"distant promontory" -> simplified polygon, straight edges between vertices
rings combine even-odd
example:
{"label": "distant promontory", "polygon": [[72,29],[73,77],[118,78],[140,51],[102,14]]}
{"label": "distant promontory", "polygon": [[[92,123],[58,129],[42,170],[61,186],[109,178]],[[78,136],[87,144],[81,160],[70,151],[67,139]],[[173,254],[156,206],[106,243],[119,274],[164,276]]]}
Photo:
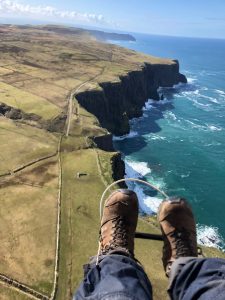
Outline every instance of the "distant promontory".
{"label": "distant promontory", "polygon": [[117,33],[113,33],[101,31],[95,30],[87,30],[90,34],[94,36],[99,40],[106,40],[123,41],[136,41],[136,40],[133,36],[129,34]]}
{"label": "distant promontory", "polygon": [[[98,40],[102,41],[106,41],[110,40],[115,41],[136,41],[135,37],[130,34],[120,33],[107,32],[98,30],[87,29],[71,27],[60,26],[52,25],[45,25],[43,26],[39,26],[40,30],[51,31],[60,34],[74,35],[89,34],[94,37]],[[29,29],[29,26],[22,26],[24,27],[28,27]]]}

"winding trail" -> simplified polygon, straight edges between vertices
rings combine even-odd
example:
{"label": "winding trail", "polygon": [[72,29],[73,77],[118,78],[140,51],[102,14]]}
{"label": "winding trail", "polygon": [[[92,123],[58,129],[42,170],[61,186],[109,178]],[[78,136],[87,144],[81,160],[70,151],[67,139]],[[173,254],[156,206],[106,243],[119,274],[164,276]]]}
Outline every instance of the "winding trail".
{"label": "winding trail", "polygon": [[68,101],[68,108],[66,124],[67,124],[66,128],[66,132],[65,134],[67,138],[69,135],[71,123],[72,114],[73,110],[73,99],[82,87],[89,83],[95,79],[99,76],[104,72],[104,70],[100,70],[102,71],[97,75],[96,75],[92,78],[84,82],[74,90],[71,92]]}
{"label": "winding trail", "polygon": [[[108,66],[104,66],[99,73],[99,74],[96,75],[84,82],[71,92],[69,97],[68,98],[68,105],[67,118],[66,122],[67,126],[66,125],[66,130],[65,134],[67,138],[69,135],[71,123],[72,114],[73,110],[73,99],[82,87],[88,83],[89,83],[94,80],[98,77],[102,75],[105,71],[107,67]],[[108,62],[112,63],[113,59],[113,51],[110,52],[110,57],[108,61]]]}

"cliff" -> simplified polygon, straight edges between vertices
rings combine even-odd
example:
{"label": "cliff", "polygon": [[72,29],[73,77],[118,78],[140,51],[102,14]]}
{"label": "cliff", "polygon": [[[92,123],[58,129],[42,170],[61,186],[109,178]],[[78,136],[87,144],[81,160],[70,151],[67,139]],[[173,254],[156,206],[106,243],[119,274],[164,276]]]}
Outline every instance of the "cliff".
{"label": "cliff", "polygon": [[85,30],[88,32],[93,36],[97,38],[99,40],[108,41],[106,40],[123,41],[136,41],[136,40],[132,35],[128,34],[124,34],[107,32],[96,30]]}
{"label": "cliff", "polygon": [[[56,25],[46,25],[42,26],[39,26],[39,29],[46,30],[66,35],[74,35],[87,34],[87,33],[94,37],[98,40],[103,41],[111,40],[118,41],[136,41],[136,40],[132,35],[123,33],[106,32],[104,31],[89,29],[85,29],[72,27],[68,27]],[[21,25],[20,28],[29,28],[29,26],[23,25]]]}
{"label": "cliff", "polygon": [[158,92],[158,87],[171,87],[179,82],[186,83],[187,79],[184,75],[179,73],[179,64],[177,60],[173,60],[171,64],[159,63],[154,64],[146,63],[138,70],[129,72],[125,75],[120,76],[118,81],[112,82],[100,82],[99,85],[101,89],[83,91],[76,95],[76,98],[80,104],[88,111],[97,117],[102,127],[106,128],[107,130],[115,135],[123,135],[129,133],[129,119],[141,116],[144,103],[150,98],[156,100],[160,99]]}

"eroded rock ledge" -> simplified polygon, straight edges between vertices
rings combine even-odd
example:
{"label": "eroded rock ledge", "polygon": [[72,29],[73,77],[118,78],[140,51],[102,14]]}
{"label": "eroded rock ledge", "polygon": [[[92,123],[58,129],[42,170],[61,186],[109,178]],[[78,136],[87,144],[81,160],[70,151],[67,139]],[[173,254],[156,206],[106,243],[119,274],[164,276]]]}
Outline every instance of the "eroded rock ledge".
{"label": "eroded rock ledge", "polygon": [[171,87],[175,84],[182,83],[186,83],[187,79],[184,75],[179,73],[179,64],[177,60],[173,60],[170,64],[153,64],[145,63],[140,70],[129,72],[126,76],[121,76],[119,82],[107,82],[99,83],[101,89],[97,90],[91,90],[82,92],[76,95],[78,102],[88,111],[97,117],[102,127],[106,128],[107,130],[115,135],[123,135],[129,133],[130,128],[129,125],[129,119],[136,117],[140,117],[142,114],[142,108],[145,102],[150,98],[155,100],[159,100],[159,95],[157,91],[159,87]]}

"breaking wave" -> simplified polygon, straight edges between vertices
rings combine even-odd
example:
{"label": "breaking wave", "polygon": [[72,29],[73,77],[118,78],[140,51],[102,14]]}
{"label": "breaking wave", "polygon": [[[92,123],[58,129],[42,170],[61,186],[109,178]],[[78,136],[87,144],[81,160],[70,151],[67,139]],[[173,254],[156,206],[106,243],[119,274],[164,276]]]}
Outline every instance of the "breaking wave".
{"label": "breaking wave", "polygon": [[197,224],[197,238],[198,244],[203,246],[212,247],[216,248],[220,250],[224,250],[224,241],[219,232],[218,228],[216,227],[209,226]]}
{"label": "breaking wave", "polygon": [[[154,197],[148,196],[145,192],[145,186],[140,184],[136,182],[127,182],[128,187],[133,190],[137,194],[139,201],[139,205],[141,212],[149,215],[156,214],[159,206],[163,199],[162,198],[153,196]],[[126,174],[125,178],[142,178],[143,180],[143,176],[149,174],[148,179],[149,182],[158,188],[163,189],[165,188],[165,184],[162,179],[161,181],[160,179],[155,180],[153,176],[150,175],[151,171],[151,170],[145,162],[137,162],[127,159],[125,159],[125,166]],[[149,190],[151,190],[150,187]]]}
{"label": "breaking wave", "polygon": [[[139,200],[139,205],[141,212],[150,215],[157,214],[160,205],[163,199],[157,196],[148,196],[145,192],[145,187],[138,183],[134,182],[127,182],[128,187],[134,191],[137,195]],[[197,240],[199,245],[216,248],[220,250],[225,250],[224,246],[225,244],[223,239],[219,233],[218,228],[210,226],[203,225],[197,224]],[[126,174],[125,178],[142,178],[146,175],[151,173],[151,170],[145,162],[137,162],[127,159],[125,159]],[[157,179],[156,181],[151,175],[149,182],[161,189],[165,189],[165,183],[161,180]],[[189,174],[185,174],[184,177],[191,175]]]}
{"label": "breaking wave", "polygon": [[164,118],[171,119],[174,121],[178,120],[177,119],[176,115],[171,111],[167,111],[164,116],[166,117]]}
{"label": "breaking wave", "polygon": [[225,96],[225,92],[222,90],[215,89],[215,91],[217,94]]}
{"label": "breaking wave", "polygon": [[161,100],[155,101],[157,100],[148,99],[145,103],[145,104],[142,110],[145,111],[151,110],[152,108],[157,106],[160,105],[164,105],[172,102],[170,101],[172,100],[167,99]]}
{"label": "breaking wave", "polygon": [[202,110],[207,111],[213,111],[216,107],[217,109],[218,105],[222,103],[221,101],[224,101],[225,97],[225,93],[222,92],[224,91],[217,90],[211,91],[211,95],[207,95],[203,94],[209,89],[205,87],[201,87],[200,89],[197,89],[193,91],[189,90],[190,91],[185,90],[181,91],[180,95],[176,96],[179,98],[180,97],[184,97],[188,100],[192,102],[194,106]]}
{"label": "breaking wave", "polygon": [[148,174],[149,173],[151,173],[151,169],[149,168],[147,163],[145,162],[137,162],[127,159],[126,162],[126,164],[132,168],[134,170],[135,174],[133,173],[136,179],[137,174],[135,173],[138,173],[138,176],[144,176]]}
{"label": "breaking wave", "polygon": [[130,133],[122,136],[113,136],[113,140],[116,141],[118,141],[131,138],[138,136],[138,132],[134,131],[130,131]]}
{"label": "breaking wave", "polygon": [[166,137],[156,134],[152,133],[150,134],[149,134],[145,136],[147,139],[148,140],[166,140]]}
{"label": "breaking wave", "polygon": [[187,77],[188,84],[192,84],[197,81],[197,78],[195,78]]}
{"label": "breaking wave", "polygon": [[206,124],[199,124],[194,122],[190,120],[185,120],[184,118],[183,122],[184,121],[191,126],[192,129],[196,129],[200,131],[206,131],[210,132],[211,130],[211,132],[218,131],[222,131],[223,129],[222,127],[218,125],[205,123]]}

